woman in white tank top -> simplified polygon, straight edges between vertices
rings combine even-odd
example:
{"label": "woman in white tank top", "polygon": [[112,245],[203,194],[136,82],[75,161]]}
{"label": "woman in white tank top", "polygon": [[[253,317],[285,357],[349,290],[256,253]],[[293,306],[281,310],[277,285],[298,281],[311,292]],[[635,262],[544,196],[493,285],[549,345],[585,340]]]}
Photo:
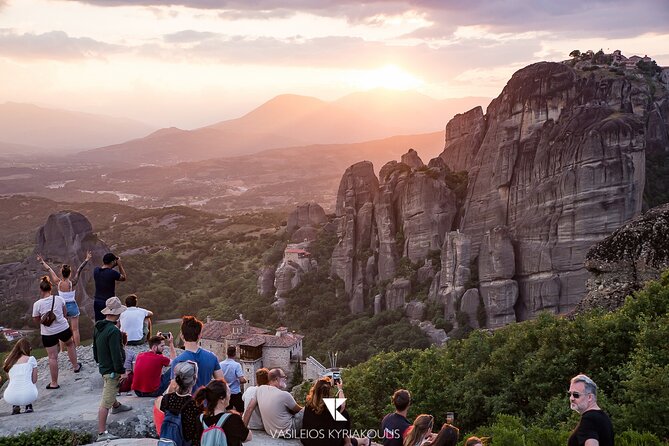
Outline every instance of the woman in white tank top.
{"label": "woman in white tank top", "polygon": [[[92,256],[91,252],[87,251],[86,257],[77,270],[70,281],[71,267],[67,264],[63,264],[61,268],[61,278],[53,270],[44,260],[41,255],[37,255],[37,259],[49,273],[54,284],[56,284],[59,296],[62,297],[66,304],[66,308],[67,312],[66,316],[73,334],[73,339],[76,346],[80,346],[79,319],[80,311],[75,296],[75,288],[77,284],[80,273]],[[64,351],[65,347],[61,341],[59,350]]]}

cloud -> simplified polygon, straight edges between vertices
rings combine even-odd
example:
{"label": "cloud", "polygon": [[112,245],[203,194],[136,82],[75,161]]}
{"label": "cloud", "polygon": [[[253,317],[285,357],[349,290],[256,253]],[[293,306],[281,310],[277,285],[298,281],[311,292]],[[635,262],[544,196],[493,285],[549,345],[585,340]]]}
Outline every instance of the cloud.
{"label": "cloud", "polygon": [[10,29],[0,29],[0,54],[19,59],[41,59],[64,60],[91,58],[101,58],[108,54],[122,52],[125,47],[109,44],[85,37],[77,38],[71,37],[63,31],[53,31],[41,34],[24,33],[20,34]]}

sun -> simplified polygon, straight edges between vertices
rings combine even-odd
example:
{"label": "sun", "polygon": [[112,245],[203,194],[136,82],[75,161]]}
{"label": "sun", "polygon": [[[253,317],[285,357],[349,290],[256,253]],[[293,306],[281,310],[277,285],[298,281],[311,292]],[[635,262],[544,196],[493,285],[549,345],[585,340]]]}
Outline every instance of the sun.
{"label": "sun", "polygon": [[395,90],[408,90],[415,89],[421,86],[424,82],[396,65],[388,65],[372,70],[359,71],[354,76],[353,82],[357,88],[365,90],[380,88]]}

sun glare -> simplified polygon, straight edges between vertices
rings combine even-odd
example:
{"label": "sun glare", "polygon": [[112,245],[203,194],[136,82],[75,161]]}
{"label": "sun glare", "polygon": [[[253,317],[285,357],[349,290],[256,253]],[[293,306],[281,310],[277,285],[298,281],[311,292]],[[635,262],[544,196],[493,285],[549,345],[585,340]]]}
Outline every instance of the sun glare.
{"label": "sun glare", "polygon": [[406,90],[415,89],[421,86],[424,82],[420,79],[394,65],[388,65],[374,70],[359,71],[354,76],[353,83],[357,89],[369,90],[370,89],[382,88],[396,90]]}

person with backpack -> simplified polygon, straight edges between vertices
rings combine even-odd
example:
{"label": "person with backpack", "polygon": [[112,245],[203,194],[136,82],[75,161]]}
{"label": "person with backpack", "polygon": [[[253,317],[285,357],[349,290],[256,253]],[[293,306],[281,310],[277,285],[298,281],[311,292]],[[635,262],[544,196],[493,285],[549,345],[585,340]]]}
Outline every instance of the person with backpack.
{"label": "person with backpack", "polygon": [[203,412],[199,417],[197,428],[199,435],[199,442],[193,446],[241,446],[242,442],[252,441],[252,433],[244,424],[242,418],[237,411],[226,411],[230,401],[231,393],[229,388],[224,379],[213,380],[205,387],[200,388],[195,395],[195,403]]}
{"label": "person with backpack", "polygon": [[158,417],[155,417],[157,430],[160,438],[157,446],[183,446],[192,445],[194,440],[198,439],[196,426],[199,422],[200,411],[197,407],[191,395],[192,390],[197,380],[198,374],[198,367],[195,361],[186,361],[175,365],[175,380],[177,387],[176,391],[164,395],[158,398],[160,411],[163,416],[159,426]]}

